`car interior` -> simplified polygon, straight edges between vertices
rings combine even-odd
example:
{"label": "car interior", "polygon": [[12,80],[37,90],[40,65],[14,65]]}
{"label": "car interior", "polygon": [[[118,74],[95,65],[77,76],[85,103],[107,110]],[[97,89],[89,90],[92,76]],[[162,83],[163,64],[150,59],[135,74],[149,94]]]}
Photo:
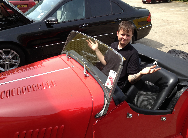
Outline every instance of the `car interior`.
{"label": "car interior", "polygon": [[[67,3],[66,3],[59,8],[52,16],[52,17],[56,17],[58,20],[60,22],[72,20],[80,19],[85,17],[85,4],[84,2],[86,1],[71,1]],[[74,6],[77,5],[76,7]]]}
{"label": "car interior", "polygon": [[[134,111],[142,114],[151,115],[159,115],[168,114],[172,113],[174,107],[182,93],[184,92],[186,88],[186,84],[180,83],[180,81],[177,75],[163,68],[158,66],[158,67],[162,69],[152,74],[148,74],[143,76],[140,80],[133,85],[124,93],[119,89],[116,89],[113,96],[114,101],[116,105],[117,105],[125,100]],[[141,68],[152,66],[155,64],[154,60],[149,58],[143,55],[140,55],[140,64]],[[150,63],[154,62],[154,64]]]}
{"label": "car interior", "polygon": [[[87,71],[98,81],[102,88],[104,88],[104,94],[109,104],[111,100],[111,94],[116,106],[117,106],[125,101],[129,104],[130,108],[136,112],[141,114],[154,115],[158,115],[171,114],[179,98],[182,94],[187,88],[188,82],[183,80],[177,75],[164,68],[166,67],[161,64],[161,62],[157,61],[150,57],[146,56],[142,54],[139,54],[140,68],[141,69],[155,65],[157,65],[157,68],[162,68],[155,73],[145,75],[137,82],[129,87],[126,91],[122,91],[119,87],[113,84],[113,89],[106,89],[106,83],[109,77],[110,70],[114,70],[120,76],[122,62],[116,51],[112,52],[109,48],[101,43],[99,43],[99,49],[104,56],[108,54],[112,56],[106,56],[105,59],[108,64],[102,66],[97,57],[95,53],[91,50],[87,44],[86,39],[93,39],[86,36],[82,36],[82,34],[76,34],[72,33],[69,38],[67,42],[68,44],[64,50],[68,51],[71,56],[80,63],[84,65],[84,73],[87,77]],[[115,80],[117,83],[118,76]],[[68,42],[71,40],[72,43]],[[109,59],[106,57],[110,57]]]}

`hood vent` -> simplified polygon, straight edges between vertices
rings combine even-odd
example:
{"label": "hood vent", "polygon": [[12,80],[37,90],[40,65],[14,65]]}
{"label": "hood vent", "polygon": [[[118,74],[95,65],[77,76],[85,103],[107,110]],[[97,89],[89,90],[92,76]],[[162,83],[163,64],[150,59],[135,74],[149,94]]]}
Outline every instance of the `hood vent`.
{"label": "hood vent", "polygon": [[38,130],[40,129],[26,131],[20,132],[16,132],[14,136],[14,138],[62,138],[64,127],[64,125],[60,126],[45,128]]}

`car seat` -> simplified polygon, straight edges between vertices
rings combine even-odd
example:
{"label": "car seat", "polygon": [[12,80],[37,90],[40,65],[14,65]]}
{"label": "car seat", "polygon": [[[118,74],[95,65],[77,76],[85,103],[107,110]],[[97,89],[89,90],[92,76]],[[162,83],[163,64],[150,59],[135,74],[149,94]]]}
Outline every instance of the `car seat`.
{"label": "car seat", "polygon": [[[162,69],[154,73],[145,75],[136,83],[130,87],[126,94],[127,96],[127,102],[133,104],[138,107],[145,109],[155,110],[159,109],[162,104],[168,96],[170,96],[173,91],[175,88],[178,82],[178,79],[176,75],[168,71],[163,68],[160,68]],[[148,65],[151,66],[153,65]]]}

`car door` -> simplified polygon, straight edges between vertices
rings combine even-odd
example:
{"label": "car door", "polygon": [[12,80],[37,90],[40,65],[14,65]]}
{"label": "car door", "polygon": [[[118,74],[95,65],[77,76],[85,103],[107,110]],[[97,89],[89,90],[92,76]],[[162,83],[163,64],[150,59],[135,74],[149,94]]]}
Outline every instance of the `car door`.
{"label": "car door", "polygon": [[[50,17],[54,17],[58,19],[58,23],[49,25],[44,22],[40,29],[42,30],[39,35],[40,37],[40,42],[43,47],[45,55],[50,54],[53,52],[59,55],[61,51],[69,33],[73,30],[81,32],[95,37],[103,42],[107,44],[111,44],[114,40],[116,36],[117,24],[114,23],[114,19],[115,19],[114,15],[110,14],[111,13],[110,2],[106,0],[102,3],[98,0],[94,2],[93,1],[85,0],[70,0],[65,3],[62,3],[61,7],[60,5],[57,10],[50,14],[46,19]],[[107,11],[103,10],[101,6],[100,5],[104,4],[108,5]],[[94,9],[99,6],[100,6],[100,12],[95,13],[96,9],[95,11]]]}
{"label": "car door", "polygon": [[125,102],[119,106],[112,111],[104,117],[94,125],[94,137],[96,138],[100,137],[101,138],[106,138],[104,137],[112,138],[116,137],[121,138],[157,138],[161,138],[176,134],[177,134],[179,130],[180,129],[176,128],[178,122],[176,118],[177,118],[176,114],[156,115],[146,115],[143,113],[138,113],[132,110],[129,105]]}
{"label": "car door", "polygon": [[[48,15],[44,20],[40,22],[40,31],[34,34],[38,36],[38,40],[40,40],[40,44],[38,49],[34,51],[35,53],[37,52],[43,55],[43,57],[49,57],[55,55],[57,55],[61,53],[64,45],[69,34],[72,30],[75,30],[80,31],[79,29],[79,25],[82,24],[84,24],[85,12],[85,0],[71,0],[73,1],[68,1],[59,3],[59,6]],[[47,20],[52,17],[58,20],[58,22],[53,24],[49,24],[45,21]],[[80,10],[79,12],[77,11]],[[42,47],[41,49],[39,48]]]}
{"label": "car door", "polygon": [[116,22],[117,16],[116,14],[112,13],[111,1],[107,0],[94,0],[96,1],[91,0],[87,0],[86,7],[86,18],[88,18],[85,23],[85,24],[82,25],[82,31],[86,33],[87,34],[89,34],[99,40],[106,44],[110,45],[115,39],[118,26],[118,22]]}

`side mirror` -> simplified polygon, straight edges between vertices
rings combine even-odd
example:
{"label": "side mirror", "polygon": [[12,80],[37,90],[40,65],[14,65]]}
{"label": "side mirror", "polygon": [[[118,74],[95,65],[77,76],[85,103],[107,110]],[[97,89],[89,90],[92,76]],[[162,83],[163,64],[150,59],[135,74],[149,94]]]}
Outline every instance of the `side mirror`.
{"label": "side mirror", "polygon": [[45,23],[48,25],[57,24],[58,23],[58,19],[55,17],[49,17],[49,18],[45,20]]}

